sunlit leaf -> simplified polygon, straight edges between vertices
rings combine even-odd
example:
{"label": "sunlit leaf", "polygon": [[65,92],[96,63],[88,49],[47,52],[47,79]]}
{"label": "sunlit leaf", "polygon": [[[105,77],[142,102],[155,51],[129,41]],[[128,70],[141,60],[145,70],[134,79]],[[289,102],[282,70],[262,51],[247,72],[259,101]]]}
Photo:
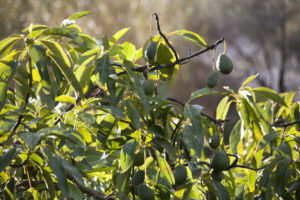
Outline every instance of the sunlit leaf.
{"label": "sunlit leaf", "polygon": [[49,41],[43,40],[42,43],[43,44],[49,49],[49,53],[48,54],[51,58],[54,61],[61,71],[70,84],[74,89],[76,91],[81,95],[83,96],[82,88],[81,87],[73,72],[71,68],[70,69],[71,65],[70,62],[62,48],[58,43],[53,41]]}
{"label": "sunlit leaf", "polygon": [[75,20],[84,16],[86,16],[92,13],[89,11],[81,11],[73,14],[69,17],[67,18],[70,20]]}
{"label": "sunlit leaf", "polygon": [[264,87],[260,87],[258,88],[254,88],[253,91],[258,94],[260,94],[268,98],[269,98],[275,102],[281,105],[286,106],[286,104],[283,98],[277,93],[273,90],[269,88]]}
{"label": "sunlit leaf", "polygon": [[185,30],[178,30],[171,33],[172,34],[176,34],[181,36],[184,37],[184,38],[189,40],[198,45],[203,47],[207,47],[207,45],[203,38],[197,34],[193,32]]}
{"label": "sunlit leaf", "polygon": [[72,104],[76,105],[76,99],[73,97],[66,95],[61,95],[57,97],[56,96],[55,101],[64,102],[72,103]]}
{"label": "sunlit leaf", "polygon": [[125,172],[132,166],[133,162],[134,152],[136,148],[137,144],[138,143],[134,140],[136,139],[132,139],[128,141],[127,141],[125,145],[123,147],[121,151],[120,161],[120,165],[123,173],[124,172]]}
{"label": "sunlit leaf", "polygon": [[233,154],[237,154],[237,147],[239,142],[241,138],[241,120],[239,120],[234,127],[231,132],[230,137],[230,141],[229,139],[230,144],[230,148]]}
{"label": "sunlit leaf", "polygon": [[113,35],[113,37],[109,40],[109,44],[110,46],[114,45],[126,32],[131,28],[124,28],[122,29]]}
{"label": "sunlit leaf", "polygon": [[159,167],[163,175],[170,185],[174,185],[175,183],[175,178],[173,173],[167,161],[160,155],[159,151],[156,150],[155,156],[156,155]]}
{"label": "sunlit leaf", "polygon": [[242,87],[249,83],[255,79],[256,79],[259,74],[255,74],[257,75],[253,75],[249,77],[242,83],[241,87]]}
{"label": "sunlit leaf", "polygon": [[209,88],[202,88],[204,89],[200,89],[193,92],[190,97],[188,101],[189,102],[197,98],[208,95],[217,95],[217,94],[221,95],[222,93],[215,91]]}

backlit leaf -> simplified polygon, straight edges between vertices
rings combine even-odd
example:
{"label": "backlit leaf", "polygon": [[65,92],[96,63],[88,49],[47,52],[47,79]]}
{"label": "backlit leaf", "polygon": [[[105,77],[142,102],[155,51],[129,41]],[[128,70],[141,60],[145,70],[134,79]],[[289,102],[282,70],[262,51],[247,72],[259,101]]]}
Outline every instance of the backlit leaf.
{"label": "backlit leaf", "polygon": [[207,47],[207,45],[203,38],[197,34],[193,32],[185,30],[178,30],[171,33],[172,34],[176,34],[181,36],[184,37],[184,38],[189,40],[198,45],[203,47]]}
{"label": "backlit leaf", "polygon": [[155,156],[156,155],[159,167],[163,175],[170,185],[174,185],[175,183],[175,178],[173,173],[167,161],[160,155],[159,151],[156,150]]}
{"label": "backlit leaf", "polygon": [[120,165],[122,170],[122,173],[126,172],[132,165],[133,163],[134,152],[136,148],[137,144],[136,140],[134,139],[130,139],[132,140],[127,141],[125,145],[123,147],[121,151],[120,161]]}

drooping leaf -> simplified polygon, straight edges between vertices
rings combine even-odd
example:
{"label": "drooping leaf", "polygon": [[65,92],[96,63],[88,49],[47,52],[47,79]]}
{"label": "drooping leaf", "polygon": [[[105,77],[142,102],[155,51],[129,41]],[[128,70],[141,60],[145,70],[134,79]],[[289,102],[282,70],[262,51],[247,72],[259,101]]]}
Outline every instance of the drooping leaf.
{"label": "drooping leaf", "polygon": [[158,163],[160,170],[165,178],[168,182],[170,185],[174,185],[175,183],[175,178],[173,173],[167,161],[160,155],[159,151],[156,150],[155,154],[157,158]]}
{"label": "drooping leaf", "polygon": [[82,89],[72,70],[70,62],[62,48],[59,43],[52,41],[41,40],[42,44],[46,46],[48,48],[49,52],[48,54],[51,58],[56,64],[65,77],[76,92],[78,92],[82,97],[83,95]]}
{"label": "drooping leaf", "polygon": [[203,38],[197,34],[193,32],[185,30],[178,30],[171,33],[172,34],[176,34],[181,36],[184,37],[184,38],[189,40],[198,45],[203,47],[207,47],[207,45]]}
{"label": "drooping leaf", "polygon": [[138,129],[140,128],[140,116],[138,112],[135,108],[131,103],[127,101],[123,101],[122,103],[126,106],[127,111],[127,115],[135,128]]}
{"label": "drooping leaf", "polygon": [[188,103],[193,100],[200,97],[208,95],[219,95],[217,94],[221,95],[222,93],[215,91],[209,88],[202,88],[204,89],[200,89],[193,92],[190,97],[187,103]]}
{"label": "drooping leaf", "polygon": [[92,13],[89,11],[81,11],[73,14],[69,17],[67,18],[70,20],[76,20],[77,19],[88,15]]}
{"label": "drooping leaf", "polygon": [[125,115],[120,111],[112,106],[103,106],[105,105],[101,106],[100,105],[99,109],[103,110],[111,114],[115,117],[121,119],[126,119]]}
{"label": "drooping leaf", "polygon": [[50,199],[53,200],[55,197],[55,186],[52,180],[50,173],[43,169],[42,171],[43,175],[43,180],[44,178],[45,185],[47,189],[47,191],[50,195]]}
{"label": "drooping leaf", "polygon": [[83,179],[83,178],[80,172],[77,168],[67,161],[61,158],[57,158],[61,163],[61,165],[64,169],[66,173],[74,178],[79,185],[84,186],[85,186]]}
{"label": "drooping leaf", "polygon": [[192,126],[186,125],[183,129],[182,133],[182,137],[184,142],[187,146],[189,150],[191,156],[193,160],[195,160],[201,156],[201,152],[202,148],[201,146],[201,142],[200,138],[197,138],[194,134],[194,132]]}
{"label": "drooping leaf", "polygon": [[270,133],[266,135],[265,134],[261,140],[260,139],[258,151],[264,148],[269,144],[270,144],[270,142],[279,134],[276,132],[272,133]]}
{"label": "drooping leaf", "polygon": [[212,186],[216,192],[217,195],[219,200],[230,200],[230,195],[228,191],[220,182],[212,180],[214,181],[211,182]]}
{"label": "drooping leaf", "polygon": [[286,104],[283,98],[277,93],[273,90],[269,88],[263,87],[257,87],[259,88],[254,88],[253,91],[258,94],[260,94],[268,98],[269,98],[275,102],[281,105],[286,106]]}
{"label": "drooping leaf", "polygon": [[120,165],[122,170],[122,173],[126,172],[132,165],[133,163],[134,152],[136,148],[137,144],[136,140],[134,139],[130,139],[132,140],[127,141],[125,145],[123,147],[121,151],[120,161]]}
{"label": "drooping leaf", "polygon": [[230,104],[229,103],[229,107],[227,103],[229,98],[230,97],[226,96],[219,102],[216,113],[216,119],[219,119],[224,120],[227,114]]}
{"label": "drooping leaf", "polygon": [[4,170],[11,162],[14,157],[14,156],[16,152],[16,148],[14,147],[10,149],[0,157],[0,172]]}

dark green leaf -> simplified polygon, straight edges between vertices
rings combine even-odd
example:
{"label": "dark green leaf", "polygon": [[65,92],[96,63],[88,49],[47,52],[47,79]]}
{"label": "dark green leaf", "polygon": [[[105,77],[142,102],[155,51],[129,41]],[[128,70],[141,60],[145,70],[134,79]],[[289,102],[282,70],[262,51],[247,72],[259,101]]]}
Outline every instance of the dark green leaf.
{"label": "dark green leaf", "polygon": [[100,82],[104,85],[107,80],[109,73],[109,67],[110,63],[109,59],[109,55],[110,54],[106,53],[104,54],[97,60],[95,68],[95,72],[96,74],[99,78]]}
{"label": "dark green leaf", "polygon": [[131,167],[133,163],[134,154],[135,148],[136,150],[137,143],[135,139],[130,139],[132,140],[127,141],[125,145],[123,147],[121,151],[120,161],[120,165],[122,170],[122,173],[127,171]]}
{"label": "dark green leaf", "polygon": [[50,195],[50,199],[53,200],[55,197],[55,186],[52,180],[50,173],[47,172],[47,171],[43,169],[43,176],[46,188],[47,188],[47,191]]}
{"label": "dark green leaf", "polygon": [[103,110],[111,114],[115,117],[121,119],[126,119],[125,115],[120,111],[117,109],[111,106],[101,106],[99,107],[102,111]]}
{"label": "dark green leaf", "polygon": [[67,37],[74,39],[75,39],[79,36],[78,34],[78,30],[74,28],[66,27],[53,27],[55,28],[51,28],[45,29],[42,33],[42,35],[51,35]]}
{"label": "dark green leaf", "polygon": [[188,103],[193,100],[200,97],[208,95],[217,95],[217,94],[221,95],[222,93],[215,91],[209,88],[204,88],[202,89],[196,90],[196,91],[192,93],[187,103]]}
{"label": "dark green leaf", "polygon": [[16,152],[16,148],[14,147],[10,149],[0,157],[0,172],[4,170],[11,162],[14,157],[14,156]]}
{"label": "dark green leaf", "polygon": [[216,181],[213,180],[212,183],[212,185],[217,194],[219,200],[230,200],[230,195],[226,188],[226,187],[223,186],[220,182]]}
{"label": "dark green leaf", "polygon": [[25,133],[21,135],[22,138],[25,142],[31,151],[33,151],[38,143],[41,137],[40,136],[40,135],[33,133],[29,132],[25,132]]}
{"label": "dark green leaf", "polygon": [[69,175],[73,177],[79,185],[84,186],[85,186],[82,175],[81,174],[77,168],[67,161],[61,158],[57,158],[61,163],[61,165],[68,174]]}
{"label": "dark green leaf", "polygon": [[279,195],[280,197],[285,191],[285,189],[287,185],[287,183],[289,179],[290,174],[288,169],[290,164],[291,164],[291,159],[286,158],[286,159],[280,161],[277,166],[276,173],[276,187],[277,185],[276,191]]}
{"label": "dark green leaf", "polygon": [[131,122],[135,128],[135,129],[139,129],[140,127],[140,116],[138,112],[131,103],[127,101],[123,101],[122,103],[126,106],[127,111],[127,115],[129,118]]}
{"label": "dark green leaf", "polygon": [[266,145],[270,144],[271,141],[275,138],[277,137],[275,136],[279,134],[275,132],[274,133],[270,133],[266,135],[265,134],[261,140],[260,139],[259,146],[258,151],[259,151],[264,148],[266,147]]}
{"label": "dark green leaf", "polygon": [[118,137],[110,139],[107,140],[106,143],[108,149],[112,149],[114,150],[121,149],[126,142],[131,139],[132,139],[132,137],[124,136],[120,136],[122,137]]}

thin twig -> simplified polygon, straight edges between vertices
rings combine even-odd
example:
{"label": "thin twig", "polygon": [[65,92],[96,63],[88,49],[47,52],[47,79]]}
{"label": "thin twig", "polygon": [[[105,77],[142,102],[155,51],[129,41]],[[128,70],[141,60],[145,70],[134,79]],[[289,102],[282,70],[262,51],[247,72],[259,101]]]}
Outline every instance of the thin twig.
{"label": "thin twig", "polygon": [[258,171],[263,169],[267,166],[265,166],[258,168],[253,168],[248,166],[240,165],[235,165],[235,167],[244,168],[256,171]]}
{"label": "thin twig", "polygon": [[[159,65],[153,64],[154,67],[150,68],[149,71],[156,71],[156,70],[168,68],[173,67],[178,64],[180,65],[185,64],[192,58],[202,54],[210,50],[214,49],[220,44],[224,41],[224,37],[222,37],[222,38],[215,42],[213,45],[209,46],[206,48],[196,52],[195,53],[185,57],[179,59],[170,64],[166,65],[163,64]],[[139,72],[143,72],[147,67],[147,65],[142,65],[144,66],[135,67],[131,69],[132,71]],[[123,71],[118,73],[115,75],[119,76],[126,73],[126,71]]]}
{"label": "thin twig", "polygon": [[170,43],[167,38],[162,32],[160,28],[159,19],[158,15],[156,14],[158,13],[154,13],[153,16],[155,16],[155,17],[157,24],[157,29],[160,35],[162,36],[166,43],[171,49],[175,56],[176,61],[178,61],[178,57],[177,53],[175,49]]}
{"label": "thin twig", "polygon": [[286,123],[274,124],[276,123],[272,124],[272,126],[277,127],[281,127],[285,128],[292,125],[297,124],[299,123],[300,125],[300,120],[296,120],[296,121],[288,123]]}

